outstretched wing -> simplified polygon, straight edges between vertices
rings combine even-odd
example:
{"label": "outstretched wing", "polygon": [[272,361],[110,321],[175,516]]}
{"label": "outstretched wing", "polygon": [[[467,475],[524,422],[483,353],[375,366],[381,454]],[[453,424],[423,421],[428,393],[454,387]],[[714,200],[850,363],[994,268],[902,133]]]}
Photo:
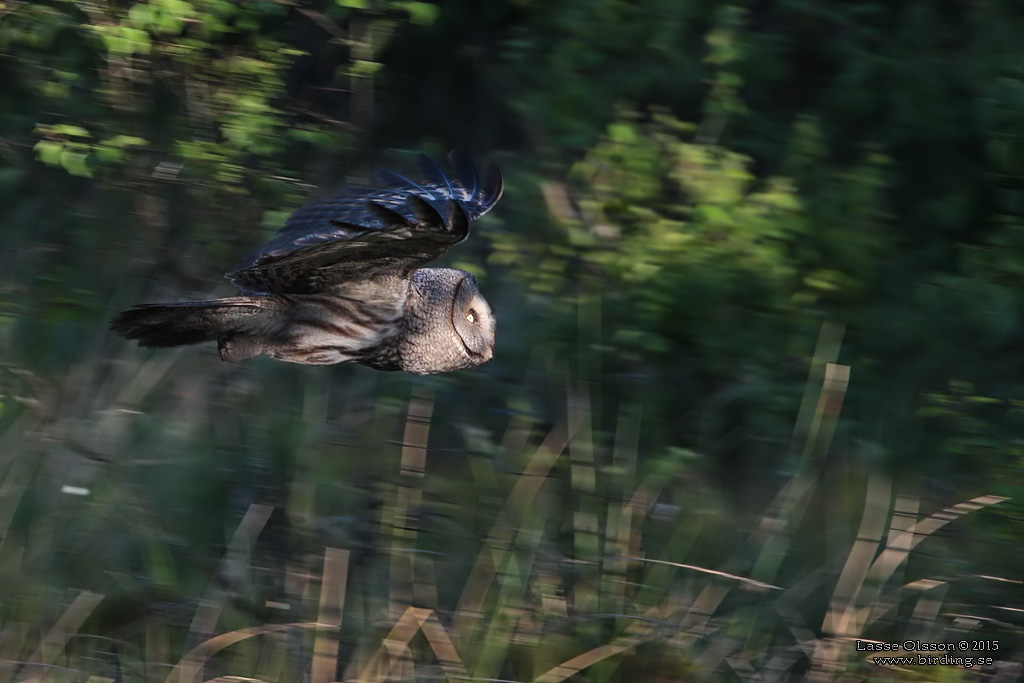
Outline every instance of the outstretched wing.
{"label": "outstretched wing", "polygon": [[391,276],[404,278],[467,237],[470,222],[487,212],[501,197],[503,186],[501,173],[492,161],[481,180],[473,164],[461,153],[454,151],[449,156],[453,175],[447,175],[431,158],[421,154],[415,159],[422,181],[416,182],[392,172],[381,172],[384,188],[312,201],[291,215],[276,239],[242,260],[228,276],[239,288],[252,293],[311,293],[344,283]]}

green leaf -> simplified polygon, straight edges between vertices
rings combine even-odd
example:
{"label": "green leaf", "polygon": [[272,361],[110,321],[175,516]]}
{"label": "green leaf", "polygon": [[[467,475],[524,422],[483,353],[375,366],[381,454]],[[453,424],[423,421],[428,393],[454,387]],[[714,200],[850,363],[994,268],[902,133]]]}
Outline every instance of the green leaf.
{"label": "green leaf", "polygon": [[438,6],[430,3],[413,0],[406,0],[408,1],[394,2],[395,6],[406,11],[409,15],[411,23],[421,25],[431,25],[435,23],[439,15],[440,11]]}
{"label": "green leaf", "polygon": [[124,159],[125,155],[122,149],[105,144],[96,145],[95,153],[99,161],[106,164],[120,164]]}
{"label": "green leaf", "polygon": [[93,147],[93,151],[96,155],[99,161],[108,164],[116,164],[124,162],[126,147],[137,147],[149,145],[147,140],[138,137],[125,135],[117,135],[109,139],[104,141]]}
{"label": "green leaf", "polygon": [[168,12],[160,12],[157,16],[156,27],[159,32],[167,34],[175,34],[179,33],[185,24],[179,16]]}
{"label": "green leaf", "polygon": [[205,6],[208,11],[222,18],[228,18],[233,16],[238,12],[238,8],[233,3],[222,0],[208,0]]}
{"label": "green leaf", "polygon": [[632,144],[636,142],[637,138],[635,127],[628,123],[614,123],[608,126],[608,136],[612,142],[624,144]]}
{"label": "green leaf", "polygon": [[114,54],[127,54],[128,52],[126,41],[116,34],[108,32],[101,32],[101,36],[104,46],[109,53]]}
{"label": "green leaf", "polygon": [[285,130],[285,135],[291,139],[312,144],[329,144],[330,139],[329,135],[322,131],[302,128],[289,128]]}
{"label": "green leaf", "polygon": [[195,11],[191,4],[185,0],[158,0],[159,3],[166,12],[177,17],[190,17],[194,15]]}
{"label": "green leaf", "polygon": [[381,69],[383,65],[383,63],[366,60],[355,60],[350,72],[359,75],[369,75],[375,73]]}
{"label": "green leaf", "polygon": [[135,27],[141,29],[147,28],[153,23],[154,13],[153,7],[147,3],[140,3],[131,7],[128,13],[128,21]]}
{"label": "green leaf", "polygon": [[284,225],[285,222],[292,212],[288,210],[268,210],[263,213],[261,224],[263,227],[275,229],[279,228]]}
{"label": "green leaf", "polygon": [[151,41],[148,33],[142,30],[128,26],[119,26],[117,33],[103,34],[103,40],[109,52],[116,54],[133,54],[137,53],[148,54],[151,48]]}
{"label": "green leaf", "polygon": [[82,177],[91,177],[92,173],[87,164],[87,155],[83,153],[63,150],[60,156],[60,163],[70,175]]}
{"label": "green leaf", "polygon": [[145,146],[148,144],[148,140],[134,136],[121,135],[119,134],[102,143],[108,145],[115,147],[138,146]]}
{"label": "green leaf", "polygon": [[39,160],[43,163],[50,166],[56,166],[60,164],[60,156],[63,151],[63,147],[60,143],[49,140],[42,140],[35,145],[34,149]]}
{"label": "green leaf", "polygon": [[91,134],[85,129],[80,126],[69,124],[59,124],[52,127],[54,132],[68,136],[91,137]]}
{"label": "green leaf", "polygon": [[40,89],[43,95],[49,98],[58,99],[65,99],[69,97],[71,93],[70,87],[67,84],[53,81],[48,81],[41,84]]}
{"label": "green leaf", "polygon": [[369,9],[369,0],[335,0],[339,6],[355,9]]}

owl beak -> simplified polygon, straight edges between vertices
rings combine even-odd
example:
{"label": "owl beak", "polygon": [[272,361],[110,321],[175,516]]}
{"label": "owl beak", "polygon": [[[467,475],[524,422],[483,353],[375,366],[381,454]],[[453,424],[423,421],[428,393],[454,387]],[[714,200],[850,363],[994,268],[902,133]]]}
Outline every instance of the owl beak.
{"label": "owl beak", "polygon": [[492,329],[492,336],[491,343],[486,346],[482,355],[484,362],[491,360],[493,358],[495,334]]}

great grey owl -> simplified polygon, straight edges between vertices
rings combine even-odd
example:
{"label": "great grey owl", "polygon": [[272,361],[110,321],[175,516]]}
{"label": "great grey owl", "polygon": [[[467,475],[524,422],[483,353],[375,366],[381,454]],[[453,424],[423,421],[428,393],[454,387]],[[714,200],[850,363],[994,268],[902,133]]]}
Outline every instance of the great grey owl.
{"label": "great grey owl", "polygon": [[415,161],[422,178],[418,183],[395,173],[383,172],[384,188],[316,200],[293,212],[272,242],[241,260],[228,277],[243,295],[206,301],[138,305],[119,314],[110,322],[113,331],[146,347],[169,347],[217,340],[220,358],[234,362],[265,354],[284,361],[312,365],[355,362],[378,369],[430,374],[478,366],[492,358],[496,322],[472,274],[450,268],[421,268],[467,237],[470,222],[490,210],[502,195],[503,181],[496,164],[490,163],[481,180],[474,165],[461,153],[453,152],[448,156],[453,172],[450,178],[431,158],[420,154]]}

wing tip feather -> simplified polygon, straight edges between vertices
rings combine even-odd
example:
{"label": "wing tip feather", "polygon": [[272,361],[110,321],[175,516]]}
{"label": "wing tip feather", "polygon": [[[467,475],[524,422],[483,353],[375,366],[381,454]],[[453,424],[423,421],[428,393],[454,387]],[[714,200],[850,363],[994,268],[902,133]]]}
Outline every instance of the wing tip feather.
{"label": "wing tip feather", "polygon": [[475,197],[479,189],[479,174],[475,165],[467,156],[458,149],[452,149],[448,155],[448,161],[453,173],[453,177],[457,182],[466,192],[464,199],[470,202]]}
{"label": "wing tip feather", "polygon": [[226,277],[244,292],[255,294],[316,291],[321,285],[310,272],[337,267],[336,279],[346,273],[367,273],[383,242],[375,245],[378,240],[388,241],[419,236],[424,239],[424,255],[415,257],[415,263],[421,264],[438,257],[445,249],[469,237],[469,223],[491,210],[503,194],[503,178],[496,162],[489,160],[482,174],[467,156],[457,148],[446,155],[450,172],[446,173],[435,160],[425,154],[418,154],[414,163],[424,179],[419,183],[393,171],[381,171],[377,175],[388,188],[315,201],[294,211],[279,232],[279,237],[242,259]]}
{"label": "wing tip feather", "polygon": [[499,200],[503,193],[503,176],[497,163],[492,159],[489,160],[484,172],[482,196],[480,202],[482,206],[481,214],[491,209]]}
{"label": "wing tip feather", "polygon": [[414,163],[424,183],[431,183],[447,189],[449,196],[452,196],[454,192],[448,175],[433,158],[424,153],[418,153],[414,160]]}

